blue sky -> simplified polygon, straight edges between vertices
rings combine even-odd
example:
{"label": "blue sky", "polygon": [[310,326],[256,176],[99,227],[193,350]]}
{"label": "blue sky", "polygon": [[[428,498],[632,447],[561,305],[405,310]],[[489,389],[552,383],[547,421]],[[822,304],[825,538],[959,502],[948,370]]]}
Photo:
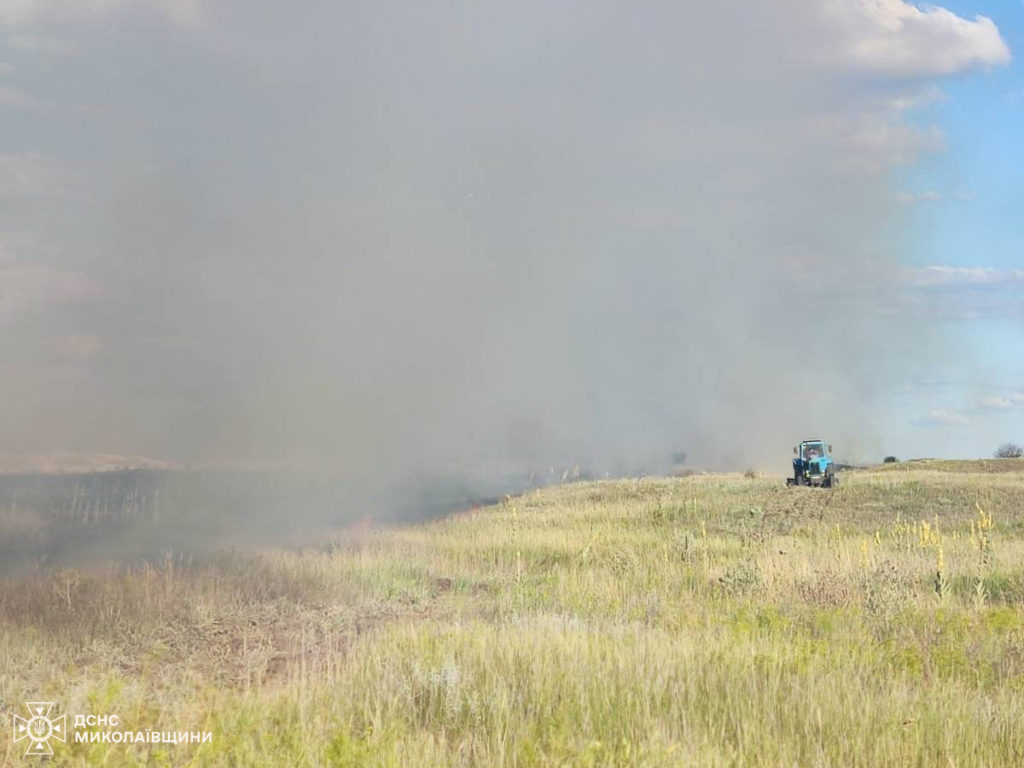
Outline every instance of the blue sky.
{"label": "blue sky", "polygon": [[[965,18],[980,14],[992,18],[1014,55],[1008,66],[997,66],[957,76],[941,84],[941,97],[916,112],[914,120],[939,126],[945,135],[944,148],[899,171],[898,182],[908,197],[921,197],[907,206],[912,208],[906,256],[912,264],[994,269],[1006,272],[1024,269],[1024,193],[1024,7],[1019,2],[959,1],[942,4]],[[907,450],[948,456],[988,454],[1001,441],[1024,443],[1024,405],[1008,406],[1024,389],[1024,280],[1019,279],[950,291],[940,299],[949,307],[970,305],[972,312],[969,318],[939,320],[939,326],[946,352],[922,372],[920,387],[902,398],[905,409],[915,412],[905,436]]]}
{"label": "blue sky", "polygon": [[[940,85],[944,97],[921,114],[935,121],[946,134],[945,150],[908,169],[905,183],[911,192],[938,191],[944,199],[920,206],[917,219],[915,258],[921,264],[935,263],[936,259],[957,266],[985,266],[1008,269],[1024,266],[1024,226],[1022,219],[1020,179],[1024,179],[1024,74],[1021,59],[1024,54],[1024,6],[1016,2],[979,2],[974,3],[956,2],[943,4],[967,17],[979,13],[992,17],[1015,57],[1007,67],[998,66],[960,76]],[[972,196],[964,201],[958,195]]]}

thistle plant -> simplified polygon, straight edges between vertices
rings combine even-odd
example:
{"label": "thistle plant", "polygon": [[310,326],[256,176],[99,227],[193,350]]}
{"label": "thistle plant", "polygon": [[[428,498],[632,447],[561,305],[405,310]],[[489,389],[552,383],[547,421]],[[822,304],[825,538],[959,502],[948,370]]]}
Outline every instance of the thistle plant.
{"label": "thistle plant", "polygon": [[985,607],[988,597],[988,590],[985,579],[990,571],[994,561],[994,551],[990,533],[993,526],[992,514],[985,511],[977,501],[975,505],[978,514],[977,519],[971,520],[971,546],[976,549],[978,556],[976,562],[974,605],[979,610]]}
{"label": "thistle plant", "polygon": [[950,590],[950,584],[946,574],[945,567],[944,550],[941,538],[936,534],[936,568],[935,589],[937,598],[941,602],[946,600]]}
{"label": "thistle plant", "polygon": [[897,513],[897,517],[893,524],[892,534],[898,548],[906,552],[912,551],[913,547],[913,538],[917,533],[917,524],[910,525],[905,522],[902,517],[902,513]]}

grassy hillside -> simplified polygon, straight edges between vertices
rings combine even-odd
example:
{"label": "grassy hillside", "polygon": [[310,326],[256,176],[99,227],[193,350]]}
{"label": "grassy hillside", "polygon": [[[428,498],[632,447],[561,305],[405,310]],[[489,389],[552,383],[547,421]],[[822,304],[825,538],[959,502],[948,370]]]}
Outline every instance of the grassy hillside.
{"label": "grassy hillside", "polygon": [[[232,553],[199,565],[168,560],[142,569],[34,574],[0,581],[0,701],[14,712],[23,700],[52,700],[67,714],[116,714],[130,731],[213,731],[213,743],[192,746],[57,744],[54,765],[392,766],[491,765],[993,766],[1024,763],[1024,469],[997,473],[905,466],[847,474],[839,490],[786,489],[779,479],[715,476],[588,483],[548,489],[435,523],[376,531],[349,529],[305,552]],[[22,750],[0,735],[0,763],[16,765]]]}
{"label": "grassy hillside", "polygon": [[1024,459],[984,459],[962,460],[934,459],[916,459],[910,461],[887,464],[877,467],[878,470],[899,472],[928,470],[941,472],[978,473],[1024,473]]}

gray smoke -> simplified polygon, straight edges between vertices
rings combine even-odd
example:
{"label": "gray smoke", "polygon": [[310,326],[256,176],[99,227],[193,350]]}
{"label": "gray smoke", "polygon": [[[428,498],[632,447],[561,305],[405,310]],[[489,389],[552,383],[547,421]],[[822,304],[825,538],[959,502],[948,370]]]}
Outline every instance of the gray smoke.
{"label": "gray smoke", "polygon": [[[874,452],[887,414],[880,396],[916,364],[912,350],[929,348],[925,330],[890,314],[902,221],[890,171],[941,144],[938,130],[914,124],[910,106],[927,96],[929,79],[1008,56],[991,22],[941,17],[900,2],[624,3],[601,2],[283,3],[159,3],[163,16],[128,2],[73,15],[71,5],[34,21],[58,38],[74,34],[75,52],[51,61],[60,78],[37,77],[48,99],[65,105],[60,126],[46,110],[26,110],[0,131],[71,168],[59,192],[8,208],[3,226],[41,234],[21,252],[80,283],[70,299],[12,317],[2,382],[5,451],[68,449],[140,454],[188,462],[307,467],[362,480],[487,468],[583,465],[611,472],[660,471],[679,450],[700,466],[785,468],[793,441],[821,433],[851,459]],[[33,54],[9,48],[16,67]]]}

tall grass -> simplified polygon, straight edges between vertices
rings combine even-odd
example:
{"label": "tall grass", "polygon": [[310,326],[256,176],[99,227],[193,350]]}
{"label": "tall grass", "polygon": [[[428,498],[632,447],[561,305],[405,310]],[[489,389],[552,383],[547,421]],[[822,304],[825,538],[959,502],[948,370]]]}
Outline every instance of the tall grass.
{"label": "tall grass", "polygon": [[[0,582],[0,702],[14,709],[24,700],[53,699],[67,714],[116,712],[129,729],[213,730],[214,743],[195,746],[57,745],[56,765],[498,765],[984,766],[1024,764],[1024,472],[944,472],[927,469],[850,473],[839,490],[787,489],[776,479],[735,475],[585,483],[547,489],[435,523],[340,535],[304,551],[231,554],[199,563],[170,558],[141,568],[42,572]],[[0,760],[15,765],[21,750],[0,740]]]}

